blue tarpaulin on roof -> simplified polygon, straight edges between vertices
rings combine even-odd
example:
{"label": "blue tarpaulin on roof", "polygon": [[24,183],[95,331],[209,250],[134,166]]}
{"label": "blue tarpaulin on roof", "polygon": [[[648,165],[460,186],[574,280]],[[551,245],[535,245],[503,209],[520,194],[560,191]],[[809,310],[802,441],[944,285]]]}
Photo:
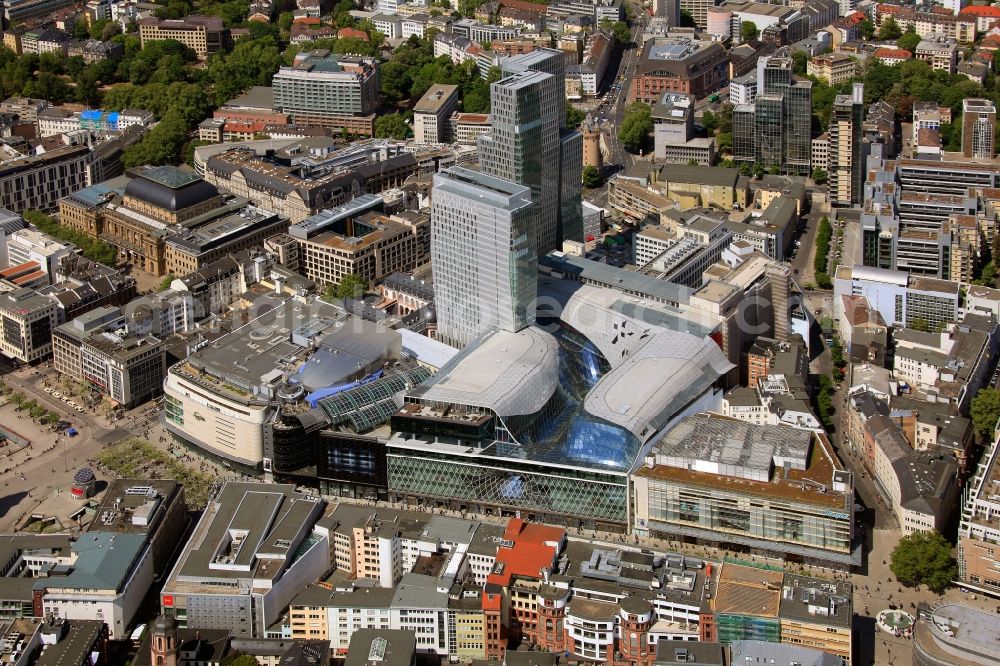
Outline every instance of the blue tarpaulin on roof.
{"label": "blue tarpaulin on roof", "polygon": [[340,385],[322,388],[315,391],[307,396],[306,400],[309,404],[311,408],[315,408],[319,400],[376,380],[382,376],[383,370],[379,370],[374,373],[366,377],[359,381]]}

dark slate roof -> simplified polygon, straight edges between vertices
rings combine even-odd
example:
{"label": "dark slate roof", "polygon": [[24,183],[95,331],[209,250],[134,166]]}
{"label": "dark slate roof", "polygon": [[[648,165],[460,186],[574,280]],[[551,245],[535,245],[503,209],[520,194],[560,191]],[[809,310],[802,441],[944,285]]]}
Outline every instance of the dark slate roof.
{"label": "dark slate roof", "polygon": [[125,194],[140,199],[160,208],[172,211],[183,210],[220,195],[216,187],[204,180],[174,167],[153,167],[140,172],[125,186]]}

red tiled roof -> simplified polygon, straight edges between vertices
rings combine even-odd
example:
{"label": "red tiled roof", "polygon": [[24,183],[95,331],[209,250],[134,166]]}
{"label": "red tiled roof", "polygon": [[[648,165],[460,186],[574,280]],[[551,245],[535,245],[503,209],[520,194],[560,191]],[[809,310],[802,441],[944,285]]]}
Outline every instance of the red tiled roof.
{"label": "red tiled roof", "polygon": [[528,523],[518,518],[511,518],[507,525],[503,538],[507,543],[498,549],[496,560],[497,566],[487,579],[487,583],[497,584],[504,587],[508,586],[515,575],[539,579],[543,577],[542,570],[547,568],[551,570],[565,536],[565,530],[559,527]]}
{"label": "red tiled roof", "polygon": [[332,37],[335,33],[333,27],[326,25],[320,25],[316,26],[303,24],[293,24],[290,31],[290,37],[295,37],[304,36],[318,38]]}
{"label": "red tiled roof", "polygon": [[561,543],[565,535],[565,529],[558,527],[526,522],[519,518],[511,518],[507,524],[504,535],[504,539],[524,539],[534,543],[556,545]]}
{"label": "red tiled roof", "polygon": [[968,6],[963,8],[960,12],[960,14],[984,17],[989,17],[1000,18],[1000,7],[989,5],[991,6]]}
{"label": "red tiled roof", "polygon": [[889,58],[906,59],[911,58],[913,54],[909,51],[904,49],[891,48],[887,47],[879,47],[873,54],[874,57],[879,58]]}
{"label": "red tiled roof", "polygon": [[369,41],[369,36],[365,31],[349,27],[344,27],[339,30],[337,34],[338,38],[355,38],[366,42]]}
{"label": "red tiled roof", "polygon": [[293,20],[293,25],[297,24],[304,25],[320,25],[322,20],[318,17],[298,17]]}
{"label": "red tiled roof", "polygon": [[263,121],[254,121],[250,122],[233,120],[234,121],[227,121],[224,125],[224,132],[238,132],[247,133],[252,132],[254,133],[263,132],[267,124]]}
{"label": "red tiled roof", "polygon": [[40,269],[40,264],[35,261],[29,261],[19,265],[9,267],[0,271],[0,278],[9,278],[13,276],[20,276]]}
{"label": "red tiled roof", "polygon": [[547,10],[547,4],[542,4],[525,0],[501,0],[500,4],[504,7],[517,9],[539,13],[545,13]]}
{"label": "red tiled roof", "polygon": [[502,607],[502,596],[496,593],[486,592],[482,596],[482,609],[485,611],[500,611]]}
{"label": "red tiled roof", "polygon": [[542,569],[547,568],[551,569],[556,558],[556,549],[550,546],[528,543],[523,544],[516,544],[511,548],[500,547],[496,557],[497,568],[487,577],[487,582],[507,587],[514,576],[528,577],[538,579],[543,578]]}
{"label": "red tiled roof", "polygon": [[33,281],[46,276],[46,271],[38,270],[14,279],[13,282],[18,285],[22,285]]}

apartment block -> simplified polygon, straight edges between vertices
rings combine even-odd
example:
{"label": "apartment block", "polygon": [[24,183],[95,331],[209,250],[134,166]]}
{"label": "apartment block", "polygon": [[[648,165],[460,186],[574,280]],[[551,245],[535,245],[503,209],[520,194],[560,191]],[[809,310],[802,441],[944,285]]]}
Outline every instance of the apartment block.
{"label": "apartment block", "polygon": [[976,37],[976,18],[966,14],[955,14],[943,12],[918,11],[914,7],[883,3],[877,3],[874,8],[874,21],[879,29],[890,15],[905,33],[911,26],[921,38],[936,37],[945,37],[961,43],[973,43]]}
{"label": "apartment block", "polygon": [[835,52],[817,56],[809,60],[807,66],[807,74],[823,80],[830,85],[837,85],[855,78],[858,72],[858,61],[850,55],[842,52]]}
{"label": "apartment block", "polygon": [[958,466],[950,453],[936,448],[915,452],[905,437],[900,425],[888,417],[877,414],[865,421],[863,429],[864,442],[862,458],[882,496],[892,510],[905,535],[917,531],[941,531],[946,527],[954,509],[958,493]]}
{"label": "apartment block", "polygon": [[88,186],[100,178],[97,163],[99,155],[83,144],[56,148],[37,155],[21,157],[0,163],[0,205],[19,214],[30,208],[45,211],[52,211],[57,207],[59,199]]}
{"label": "apartment block", "polygon": [[962,513],[958,536],[957,558],[959,566],[959,579],[965,584],[993,595],[1000,594],[1000,557],[997,552],[1000,547],[1000,524],[997,519],[1000,515],[1000,499],[994,489],[1000,480],[1000,468],[998,464],[1000,446],[995,432],[993,441],[987,448],[972,478],[962,493]]}
{"label": "apartment block", "polygon": [[454,160],[452,151],[428,148],[408,153],[384,139],[357,143],[337,151],[334,139],[325,136],[291,141],[270,151],[246,147],[236,147],[222,152],[215,150],[204,156],[196,155],[195,161],[206,181],[227,192],[246,199],[261,209],[272,211],[296,224],[325,209],[341,206],[361,194],[378,194],[388,189],[401,187],[407,178],[425,170],[436,172]]}
{"label": "apartment block", "polygon": [[828,174],[830,198],[833,204],[852,205],[860,204],[863,197],[865,145],[862,139],[865,109],[863,84],[855,83],[852,95],[838,95],[835,100],[829,128],[829,144],[828,163],[825,168]]}

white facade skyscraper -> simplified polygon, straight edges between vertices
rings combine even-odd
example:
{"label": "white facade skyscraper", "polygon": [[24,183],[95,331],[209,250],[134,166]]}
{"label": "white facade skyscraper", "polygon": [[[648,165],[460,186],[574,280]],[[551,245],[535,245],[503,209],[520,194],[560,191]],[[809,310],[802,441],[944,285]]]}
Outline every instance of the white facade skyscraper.
{"label": "white facade skyscraper", "polygon": [[537,255],[534,232],[537,227],[538,207],[533,204],[529,188],[482,173],[459,167],[452,167],[435,175],[431,211],[431,244],[438,340],[463,348],[479,335],[494,327],[515,332],[534,322],[537,287]]}

